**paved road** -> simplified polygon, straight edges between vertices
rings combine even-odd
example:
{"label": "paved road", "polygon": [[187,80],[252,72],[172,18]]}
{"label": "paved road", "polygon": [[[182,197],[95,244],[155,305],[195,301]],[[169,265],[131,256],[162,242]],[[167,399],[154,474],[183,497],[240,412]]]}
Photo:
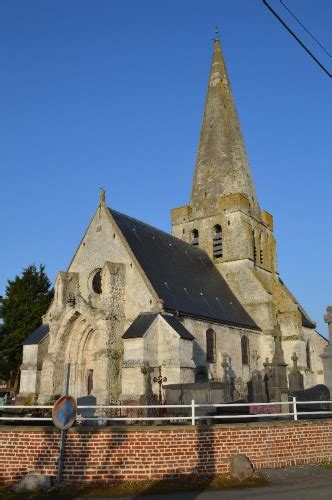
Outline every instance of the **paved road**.
{"label": "paved road", "polygon": [[[164,495],[142,495],[119,497],[93,497],[96,500],[103,498],[111,498],[121,500],[213,500],[245,499],[248,500],[254,499],[269,500],[332,500],[332,469],[323,468],[323,467],[309,465],[311,466],[290,467],[283,469],[275,469],[265,470],[262,474],[271,482],[270,486],[239,489],[234,489],[215,491],[183,492]],[[87,499],[92,497],[74,497],[77,500]],[[47,500],[51,497],[42,497]]]}
{"label": "paved road", "polygon": [[122,499],[131,500],[135,498],[142,500],[150,500],[154,499],[163,500],[190,500],[194,499],[201,500],[215,500],[219,499],[224,500],[235,499],[233,500],[241,499],[252,500],[250,499],[273,500],[324,500],[331,500],[332,496],[332,479],[330,484],[298,487],[300,486],[283,487],[281,486],[271,486],[256,488],[252,488],[240,490],[231,490],[211,491],[201,492],[177,493],[166,495],[161,495],[129,497],[122,497]]}

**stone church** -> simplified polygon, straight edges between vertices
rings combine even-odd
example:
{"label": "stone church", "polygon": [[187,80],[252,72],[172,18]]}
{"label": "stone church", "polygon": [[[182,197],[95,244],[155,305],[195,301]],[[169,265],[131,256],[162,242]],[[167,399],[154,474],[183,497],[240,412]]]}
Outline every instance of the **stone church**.
{"label": "stone church", "polygon": [[[288,289],[278,273],[272,214],[260,209],[219,40],[215,40],[213,56],[191,195],[189,204],[172,210],[172,235],[108,207],[102,190],[98,207],[66,272],[60,272],[56,279],[54,300],[44,317],[42,325],[24,341],[20,391],[21,396],[33,396],[41,402],[46,402],[63,393],[66,363],[71,363],[70,394],[79,397],[92,394],[101,405],[120,400],[138,401],[145,391],[144,367],[148,366],[152,381],[160,372],[169,384],[183,384],[210,380],[221,381],[223,376],[223,360],[227,359],[228,375],[246,384],[254,372],[271,364],[276,354],[277,339],[284,366],[291,370],[293,353],[297,354],[299,371],[303,374],[305,387],[324,382],[321,354],[327,341],[315,331],[315,324]],[[154,393],[158,393],[158,384],[152,384]]]}

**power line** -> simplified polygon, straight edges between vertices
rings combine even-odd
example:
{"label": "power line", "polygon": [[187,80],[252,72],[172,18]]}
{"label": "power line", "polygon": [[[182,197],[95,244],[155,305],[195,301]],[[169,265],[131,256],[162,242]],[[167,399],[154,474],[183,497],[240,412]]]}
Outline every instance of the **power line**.
{"label": "power line", "polygon": [[288,26],[285,22],[273,9],[266,0],[262,0],[264,4],[276,18],[283,26],[295,39],[300,45],[308,54],[320,67],[331,79],[332,74],[317,58],[305,45],[300,39]]}
{"label": "power line", "polygon": [[329,57],[332,57],[332,53],[331,55],[326,49],[319,41],[306,27],[301,21],[289,8],[282,0],[279,0],[280,2],[283,6],[289,13],[301,26],[306,32]]}

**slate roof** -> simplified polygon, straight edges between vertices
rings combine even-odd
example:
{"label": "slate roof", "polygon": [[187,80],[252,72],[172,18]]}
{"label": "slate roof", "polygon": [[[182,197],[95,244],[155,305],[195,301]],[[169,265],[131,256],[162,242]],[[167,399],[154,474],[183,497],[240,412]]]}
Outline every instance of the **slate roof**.
{"label": "slate roof", "polygon": [[48,324],[44,324],[39,327],[32,333],[28,336],[26,340],[21,344],[23,345],[29,345],[38,344],[46,337],[49,332],[49,326]]}
{"label": "slate roof", "polygon": [[181,338],[188,340],[192,340],[195,338],[194,337],[187,329],[178,319],[173,316],[162,314],[164,315],[161,315],[166,322],[178,333]]}
{"label": "slate roof", "polygon": [[316,328],[316,323],[311,319],[307,313],[303,308],[298,302],[291,292],[290,292],[281,278],[279,276],[279,282],[285,287],[288,292],[292,297],[295,303],[298,307],[300,314],[301,314],[302,326],[313,329]]}
{"label": "slate roof", "polygon": [[226,282],[216,268],[206,252],[183,241],[167,233],[119,212],[109,209],[114,219],[158,296],[164,301],[165,310],[172,312],[178,311],[184,315],[224,324],[247,328],[260,331],[260,329],[246,311],[234,295]]}
{"label": "slate roof", "polygon": [[181,322],[174,317],[169,315],[157,313],[140,313],[123,335],[122,338],[126,339],[131,338],[136,338],[143,337],[158,315],[162,316],[165,321],[177,332],[180,337],[186,340],[193,340],[194,336],[181,324]]}
{"label": "slate roof", "polygon": [[299,304],[299,310],[301,314],[302,322],[302,326],[309,328],[314,328],[316,327],[316,323],[312,321],[302,307]]}

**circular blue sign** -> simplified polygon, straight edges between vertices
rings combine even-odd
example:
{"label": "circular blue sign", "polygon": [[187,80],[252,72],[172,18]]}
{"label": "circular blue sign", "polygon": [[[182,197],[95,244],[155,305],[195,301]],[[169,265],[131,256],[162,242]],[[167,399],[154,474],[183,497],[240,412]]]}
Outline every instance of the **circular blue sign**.
{"label": "circular blue sign", "polygon": [[66,430],[72,426],[76,418],[77,412],[77,407],[76,402],[74,398],[70,396],[64,396],[57,400],[52,410],[52,416],[53,422],[55,426],[62,430]]}

